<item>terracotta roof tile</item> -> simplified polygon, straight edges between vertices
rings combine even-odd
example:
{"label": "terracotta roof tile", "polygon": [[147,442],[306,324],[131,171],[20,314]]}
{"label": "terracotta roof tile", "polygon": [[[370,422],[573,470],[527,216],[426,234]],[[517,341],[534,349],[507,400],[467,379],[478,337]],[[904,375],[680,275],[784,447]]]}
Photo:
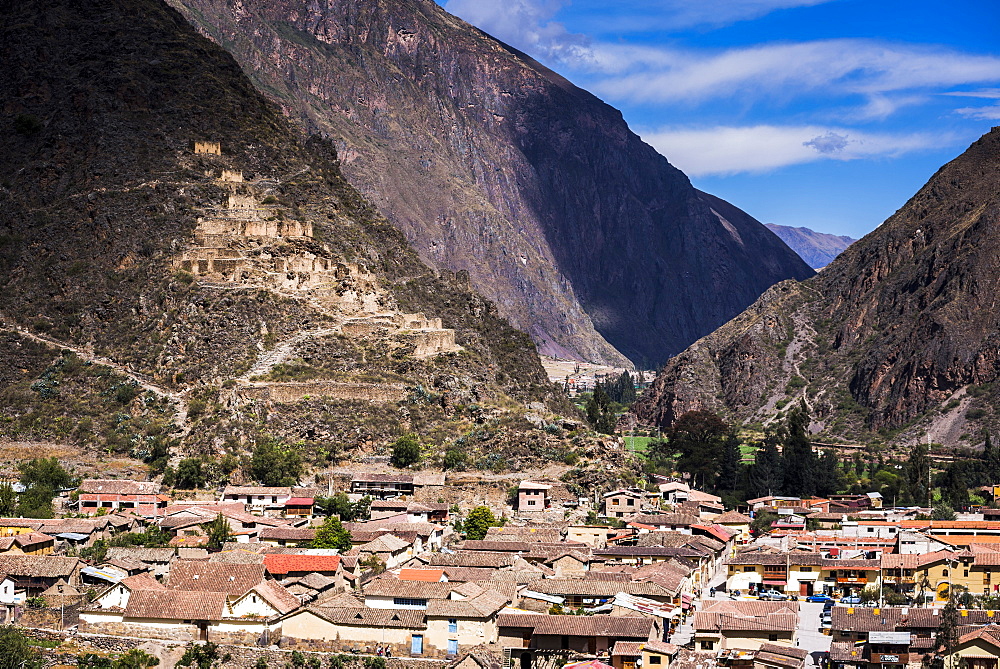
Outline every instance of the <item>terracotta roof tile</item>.
{"label": "terracotta roof tile", "polygon": [[531,628],[536,635],[598,636],[615,637],[621,640],[637,639],[642,640],[648,639],[652,631],[653,623],[651,619],[640,617],[599,615],[583,616],[520,614],[499,614],[498,619],[498,626],[512,628]]}
{"label": "terracotta roof tile", "polygon": [[279,576],[284,576],[291,572],[298,573],[308,573],[312,572],[327,573],[337,572],[341,565],[341,555],[306,555],[284,554],[265,554],[263,560],[263,564],[272,575]]}
{"label": "terracotta roof tile", "polygon": [[424,611],[410,610],[376,609],[361,607],[339,607],[313,606],[307,610],[335,624],[349,626],[377,627],[386,628],[425,629],[425,615]]}
{"label": "terracotta roof tile", "polygon": [[444,569],[440,568],[432,569],[421,569],[405,568],[400,570],[398,578],[404,581],[417,581],[434,583],[441,582],[444,574]]}
{"label": "terracotta roof tile", "polygon": [[128,480],[88,479],[81,482],[78,489],[80,493],[97,494],[144,495],[154,495],[159,493],[161,484],[154,482],[143,482]]}
{"label": "terracotta roof tile", "polygon": [[176,620],[220,620],[223,616],[226,608],[227,596],[224,592],[191,591],[175,590],[169,591],[161,590],[135,590],[129,597],[124,614],[128,618],[154,618]]}
{"label": "terracotta roof tile", "polygon": [[167,586],[170,590],[193,591],[224,592],[236,596],[241,596],[265,580],[265,567],[261,564],[231,564],[214,562],[183,560],[177,559],[171,565]]}

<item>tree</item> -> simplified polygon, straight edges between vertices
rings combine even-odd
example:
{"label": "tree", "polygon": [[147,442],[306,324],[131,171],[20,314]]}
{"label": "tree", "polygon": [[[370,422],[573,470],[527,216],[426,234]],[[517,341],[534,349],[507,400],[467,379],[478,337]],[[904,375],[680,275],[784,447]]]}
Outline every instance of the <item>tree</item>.
{"label": "tree", "polygon": [[12,625],[2,625],[0,629],[0,669],[41,669],[46,664],[24,634]]}
{"label": "tree", "polygon": [[326,516],[335,515],[345,522],[352,522],[358,520],[367,520],[370,515],[371,498],[366,495],[357,502],[353,503],[345,492],[339,492],[331,497],[321,497],[316,499],[316,508],[318,513]]}
{"label": "tree", "polygon": [[606,434],[614,434],[616,423],[616,416],[614,410],[611,405],[611,401],[602,386],[598,383],[593,393],[586,406],[586,414],[588,420],[595,431]]}
{"label": "tree", "polygon": [[486,536],[487,532],[490,527],[498,527],[503,524],[497,519],[489,508],[481,505],[474,508],[469,512],[464,522],[464,527],[466,538],[472,540],[481,540]]}
{"label": "tree", "polygon": [[352,544],[350,532],[344,528],[340,520],[334,516],[327,517],[322,526],[318,528],[311,544],[311,548],[324,549],[338,549],[341,551],[351,550]]}
{"label": "tree", "polygon": [[272,437],[259,438],[254,448],[247,470],[249,477],[264,486],[272,487],[297,485],[303,471],[303,467],[300,456],[297,450]]}
{"label": "tree", "polygon": [[18,468],[21,475],[21,482],[26,488],[25,492],[21,494],[17,511],[18,515],[33,518],[53,518],[52,501],[59,490],[70,486],[73,480],[69,473],[62,467],[57,458],[50,458],[38,458],[19,464]]}
{"label": "tree", "polygon": [[680,471],[690,473],[692,486],[703,487],[713,485],[719,472],[719,464],[723,450],[723,442],[731,432],[731,428],[715,413],[705,410],[696,410],[684,413],[675,422],[668,435],[669,444],[679,455],[677,466]]}
{"label": "tree", "polygon": [[417,463],[421,457],[421,445],[415,435],[409,434],[399,438],[392,444],[392,452],[390,460],[392,465],[399,468],[404,468]]}
{"label": "tree", "polygon": [[929,500],[928,490],[930,469],[930,461],[928,455],[928,448],[926,444],[918,443],[912,450],[904,469],[910,500],[915,504],[921,506],[928,504]]}
{"label": "tree", "polygon": [[27,489],[35,486],[46,487],[56,491],[70,486],[74,479],[61,465],[56,457],[50,458],[37,458],[20,464],[18,468],[21,474],[21,482]]}
{"label": "tree", "polygon": [[740,487],[742,476],[742,455],[739,439],[731,432],[723,438],[719,464],[719,471],[716,488],[723,491],[735,491]]}
{"label": "tree", "polygon": [[817,467],[816,457],[807,433],[809,418],[804,402],[799,407],[789,413],[786,419],[786,429],[782,452],[785,478],[783,490],[786,494],[807,497],[815,494]]}
{"label": "tree", "polygon": [[934,520],[956,520],[956,513],[953,507],[943,500],[941,502],[933,507],[931,517]]}
{"label": "tree", "polygon": [[750,467],[748,479],[748,497],[753,498],[762,497],[781,493],[784,483],[783,462],[781,456],[772,440],[765,440],[764,444],[757,452],[755,456],[755,463]]}
{"label": "tree", "polygon": [[0,483],[0,517],[12,517],[16,515],[18,504],[18,498],[11,483],[4,481]]}
{"label": "tree", "polygon": [[229,521],[220,512],[212,521],[202,524],[202,528],[205,530],[208,537],[208,542],[206,548],[210,551],[217,551],[221,550],[224,544],[232,539],[233,535]]}
{"label": "tree", "polygon": [[778,515],[769,511],[758,511],[755,515],[750,525],[751,533],[755,536],[760,536],[771,531],[771,524],[779,518]]}
{"label": "tree", "polygon": [[942,500],[946,502],[954,509],[963,509],[969,505],[969,488],[970,484],[964,462],[953,462],[948,465],[940,482]]}
{"label": "tree", "polygon": [[627,370],[617,377],[598,384],[598,385],[607,395],[610,401],[617,403],[624,406],[628,406],[635,402],[637,395],[635,390],[634,381],[630,374]]}
{"label": "tree", "polygon": [[982,458],[984,465],[984,473],[988,480],[988,485],[1000,484],[1000,448],[993,445],[991,435],[987,432],[985,436],[984,448]]}
{"label": "tree", "polygon": [[467,457],[464,451],[456,447],[451,447],[446,450],[443,460],[443,468],[447,470],[460,471],[464,469],[466,465]]}
{"label": "tree", "polygon": [[220,657],[218,645],[213,642],[207,642],[203,644],[195,644],[187,648],[180,660],[176,664],[176,666],[188,667],[192,666],[196,669],[212,669],[216,662],[220,662],[223,664],[228,663],[231,659],[228,652]]}
{"label": "tree", "polygon": [[198,458],[185,458],[179,462],[178,466],[174,474],[173,481],[174,487],[187,490],[197,489],[203,487],[205,483],[205,477],[202,466],[202,460]]}
{"label": "tree", "polygon": [[816,485],[815,494],[821,497],[826,497],[840,491],[844,486],[844,478],[840,466],[840,461],[836,452],[831,449],[826,449],[816,463]]}

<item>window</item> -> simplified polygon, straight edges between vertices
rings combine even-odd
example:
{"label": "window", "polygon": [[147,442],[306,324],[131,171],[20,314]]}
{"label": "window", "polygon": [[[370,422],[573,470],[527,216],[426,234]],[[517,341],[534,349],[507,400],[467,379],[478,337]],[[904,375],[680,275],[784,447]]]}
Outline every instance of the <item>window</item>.
{"label": "window", "polygon": [[948,576],[949,574],[949,570],[947,569],[943,569],[942,571],[942,575],[944,576]]}
{"label": "window", "polygon": [[776,634],[769,634],[769,641],[777,641],[778,639],[778,635]]}
{"label": "window", "polygon": [[967,569],[965,569],[963,574],[965,578],[969,576],[969,570]]}
{"label": "window", "polygon": [[714,641],[707,640],[703,640],[701,643],[702,650],[707,650],[709,651],[714,650]]}
{"label": "window", "polygon": [[649,658],[649,662],[651,665],[656,664],[661,664],[661,657],[657,655],[651,655]]}
{"label": "window", "polygon": [[427,607],[427,599],[406,598],[402,598],[398,597],[393,600],[394,605],[401,606],[406,606]]}
{"label": "window", "polygon": [[618,505],[620,504],[620,500],[616,498],[613,498],[611,503],[613,504],[611,505]]}
{"label": "window", "polygon": [[634,506],[634,502],[635,500],[631,498],[630,497],[627,501],[627,505],[630,506]]}
{"label": "window", "polygon": [[803,572],[811,572],[813,571],[813,567],[809,566],[802,566],[804,567],[800,567],[800,571]]}
{"label": "window", "polygon": [[448,633],[457,633],[458,631],[457,619],[448,619]]}
{"label": "window", "polygon": [[531,506],[537,505],[537,501],[535,500],[528,500],[527,503],[530,507]]}
{"label": "window", "polygon": [[754,566],[745,566],[744,568],[744,572],[755,572],[756,570]]}

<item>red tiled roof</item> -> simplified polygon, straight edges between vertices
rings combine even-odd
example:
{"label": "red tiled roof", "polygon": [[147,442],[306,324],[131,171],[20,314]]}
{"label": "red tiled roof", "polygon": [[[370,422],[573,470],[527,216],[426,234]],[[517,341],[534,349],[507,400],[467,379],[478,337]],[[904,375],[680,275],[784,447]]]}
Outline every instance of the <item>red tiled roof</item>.
{"label": "red tiled roof", "polygon": [[264,555],[264,565],[271,574],[277,576],[282,576],[292,572],[312,572],[327,573],[339,571],[342,557],[338,555],[328,556],[329,555],[274,554]]}
{"label": "red tiled roof", "polygon": [[419,569],[405,568],[400,570],[398,579],[404,581],[410,581],[433,582],[431,583],[441,582],[444,573],[444,569]]}
{"label": "red tiled roof", "polygon": [[314,498],[304,497],[291,497],[285,504],[286,507],[293,506],[312,506],[314,503]]}

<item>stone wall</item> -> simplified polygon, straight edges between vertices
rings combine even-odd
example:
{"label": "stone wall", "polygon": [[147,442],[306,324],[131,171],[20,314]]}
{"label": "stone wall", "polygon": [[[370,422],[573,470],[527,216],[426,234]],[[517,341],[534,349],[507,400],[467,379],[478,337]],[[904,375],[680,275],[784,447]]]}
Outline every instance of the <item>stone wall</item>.
{"label": "stone wall", "polygon": [[256,383],[240,385],[234,390],[237,401],[256,400],[283,403],[300,401],[306,397],[325,397],[344,400],[360,400],[378,403],[388,403],[400,401],[406,397],[406,387],[382,384],[347,383],[327,381],[314,381],[316,382]]}

